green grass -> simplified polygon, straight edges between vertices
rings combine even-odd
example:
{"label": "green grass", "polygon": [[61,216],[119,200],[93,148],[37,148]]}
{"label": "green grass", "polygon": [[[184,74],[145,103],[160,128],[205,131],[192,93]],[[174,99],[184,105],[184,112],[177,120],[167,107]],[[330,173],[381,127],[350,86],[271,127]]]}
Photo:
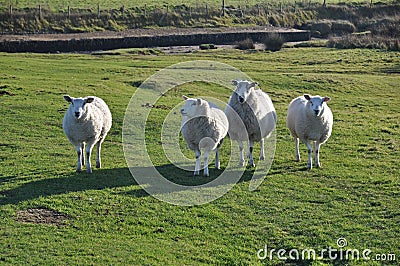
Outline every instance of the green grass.
{"label": "green grass", "polygon": [[[285,48],[276,53],[216,49],[181,55],[140,55],[122,50],[113,55],[45,54],[1,54],[0,97],[0,260],[3,265],[281,265],[275,254],[273,261],[257,259],[257,251],[267,244],[270,249],[312,249],[337,248],[336,239],[346,237],[350,249],[372,249],[373,255],[395,253],[399,262],[400,238],[399,126],[400,98],[398,92],[400,65],[400,53],[375,50],[339,50],[324,48]],[[149,195],[138,186],[128,171],[122,148],[122,123],[128,102],[138,86],[152,74],[175,63],[198,59],[219,61],[238,68],[260,83],[261,88],[271,96],[278,114],[277,144],[274,162],[265,180],[256,191],[248,192],[252,171],[248,169],[238,184],[228,193],[212,203],[191,207],[176,206],[161,202]],[[61,123],[67,104],[61,96],[67,93],[73,96],[97,95],[105,99],[113,115],[113,126],[103,145],[103,168],[94,170],[93,175],[75,173],[75,152],[62,131]],[[301,145],[302,163],[294,162],[294,148],[285,124],[286,109],[291,99],[306,92],[330,96],[335,121],[332,137],[321,148],[322,169],[306,170],[306,147]],[[158,126],[170,110],[152,109],[147,138],[155,140],[148,147],[155,166],[169,174],[171,179],[194,183],[202,179],[172,166],[163,156],[157,141]],[[182,94],[208,95],[227,102],[229,90],[196,82],[171,90],[159,103],[173,108],[180,100]],[[60,226],[17,222],[17,212],[30,208],[46,208],[66,214],[71,218]],[[302,265],[360,265],[382,265],[375,261],[331,261],[327,258],[317,262],[304,261]],[[230,148],[227,140],[222,149],[222,163],[224,167]],[[211,179],[217,172],[210,167]]]}
{"label": "green grass", "polygon": [[[40,4],[45,7],[56,10],[66,10],[68,5],[72,8],[88,8],[95,9],[99,3],[102,8],[109,9],[119,8],[123,5],[128,8],[147,5],[148,6],[153,6],[164,7],[168,2],[168,5],[173,6],[182,5],[182,2],[177,0],[163,1],[151,0],[127,2],[128,1],[112,1],[108,0],[99,2],[98,1],[86,0],[81,1],[77,0],[71,0],[67,2],[58,0],[44,1],[11,0],[2,0],[0,3],[3,9],[7,10],[10,4],[15,8],[37,7]],[[257,4],[265,4],[265,1],[257,0],[225,0],[225,6],[253,6]],[[190,6],[205,6],[206,3],[210,7],[222,7],[222,0],[206,0],[202,1],[190,0],[183,3]],[[334,0],[330,1],[327,1],[327,4],[348,3],[367,3],[366,1],[362,0],[349,1]],[[285,5],[294,4],[294,0],[279,1],[276,0],[267,2],[273,6],[279,6],[281,2]],[[323,3],[323,1],[311,0],[311,3]],[[392,0],[383,0],[382,3],[388,3]],[[307,5],[310,1],[300,1]]]}

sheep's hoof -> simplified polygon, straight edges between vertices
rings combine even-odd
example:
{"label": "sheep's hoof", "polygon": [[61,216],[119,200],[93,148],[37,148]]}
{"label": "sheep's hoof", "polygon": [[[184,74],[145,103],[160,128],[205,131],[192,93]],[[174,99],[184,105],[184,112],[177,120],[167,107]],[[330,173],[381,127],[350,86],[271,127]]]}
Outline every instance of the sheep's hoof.
{"label": "sheep's hoof", "polygon": [[199,171],[194,171],[194,176],[198,176],[200,174]]}
{"label": "sheep's hoof", "polygon": [[240,160],[239,162],[239,166],[242,167],[246,166],[245,165],[245,161],[244,160]]}
{"label": "sheep's hoof", "polygon": [[209,177],[209,173],[208,172],[206,173],[205,171],[203,175],[206,177]]}
{"label": "sheep's hoof", "polygon": [[312,165],[308,165],[307,168],[307,170],[312,170]]}
{"label": "sheep's hoof", "polygon": [[264,156],[260,156],[259,160],[265,160],[265,157]]}
{"label": "sheep's hoof", "polygon": [[255,165],[253,161],[249,161],[249,167],[255,167]]}
{"label": "sheep's hoof", "polygon": [[220,168],[220,163],[216,163],[215,165],[215,169],[219,170]]}
{"label": "sheep's hoof", "polygon": [[87,169],[86,172],[90,174],[92,173],[92,169]]}
{"label": "sheep's hoof", "polygon": [[96,162],[96,168],[101,168],[101,163],[100,162]]}
{"label": "sheep's hoof", "polygon": [[78,169],[80,168],[76,169],[77,174],[78,173],[82,172],[82,169]]}

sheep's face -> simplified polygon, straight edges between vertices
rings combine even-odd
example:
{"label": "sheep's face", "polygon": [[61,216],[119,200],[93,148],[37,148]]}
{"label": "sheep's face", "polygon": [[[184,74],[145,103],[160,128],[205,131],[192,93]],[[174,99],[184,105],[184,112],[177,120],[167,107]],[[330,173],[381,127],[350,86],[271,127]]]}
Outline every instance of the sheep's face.
{"label": "sheep's face", "polygon": [[184,105],[181,109],[181,114],[182,116],[186,116],[191,118],[199,116],[203,116],[206,115],[208,105],[207,101],[201,99],[189,98],[185,96],[183,96],[184,101],[185,99],[185,103]]}
{"label": "sheep's face", "polygon": [[81,118],[86,111],[86,104],[91,103],[94,101],[94,98],[92,97],[78,98],[74,98],[67,95],[65,95],[64,98],[67,102],[71,103],[70,107],[73,113],[74,117],[78,120]]}
{"label": "sheep's face", "polygon": [[248,97],[252,92],[253,91],[255,86],[259,84],[257,82],[253,82],[238,80],[232,80],[232,84],[236,86],[235,93],[236,93],[237,101],[242,104],[246,101]]}
{"label": "sheep's face", "polygon": [[307,94],[303,97],[308,101],[307,103],[307,107],[309,110],[309,112],[318,117],[319,115],[320,117],[323,113],[326,102],[330,101],[330,99],[329,97],[311,96]]}

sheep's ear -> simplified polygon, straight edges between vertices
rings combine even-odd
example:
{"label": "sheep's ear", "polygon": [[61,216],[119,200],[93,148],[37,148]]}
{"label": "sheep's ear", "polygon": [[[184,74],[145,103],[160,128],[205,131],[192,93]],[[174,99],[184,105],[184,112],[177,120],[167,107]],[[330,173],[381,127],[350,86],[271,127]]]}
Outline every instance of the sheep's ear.
{"label": "sheep's ear", "polygon": [[200,105],[202,104],[202,99],[198,98],[197,100],[197,104]]}
{"label": "sheep's ear", "polygon": [[85,101],[85,103],[92,103],[93,102],[95,98],[93,97],[87,97]]}
{"label": "sheep's ear", "polygon": [[323,100],[323,102],[328,102],[332,99],[329,97],[324,97]]}
{"label": "sheep's ear", "polygon": [[256,87],[258,84],[258,82],[252,82],[250,85],[250,87]]}
{"label": "sheep's ear", "polygon": [[232,81],[232,85],[237,86],[238,85],[238,81],[236,80],[232,80],[231,83]]}
{"label": "sheep's ear", "polygon": [[65,95],[63,96],[65,100],[66,101],[70,103],[72,102],[72,98],[68,95]]}
{"label": "sheep's ear", "polygon": [[182,97],[185,101],[190,98],[186,97],[188,96],[183,95]]}
{"label": "sheep's ear", "polygon": [[311,99],[310,95],[306,94],[305,93],[304,97],[306,100],[310,100]]}

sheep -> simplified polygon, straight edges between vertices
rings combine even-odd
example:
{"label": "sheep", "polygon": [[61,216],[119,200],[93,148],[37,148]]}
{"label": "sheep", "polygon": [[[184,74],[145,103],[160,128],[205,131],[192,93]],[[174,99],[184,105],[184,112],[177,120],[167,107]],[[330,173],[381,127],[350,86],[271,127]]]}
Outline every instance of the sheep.
{"label": "sheep", "polygon": [[216,155],[215,160],[215,168],[220,170],[220,164],[218,150],[228,130],[228,121],[223,111],[219,109],[216,105],[199,98],[188,98],[187,96],[183,95],[185,103],[181,110],[182,119],[181,124],[181,130],[183,137],[187,144],[188,148],[194,151],[196,160],[194,174],[196,176],[200,174],[200,169],[201,163],[200,158],[201,154],[201,150],[204,150],[204,176],[209,176],[208,159],[210,151],[215,150]]}
{"label": "sheep", "polygon": [[260,89],[254,89],[259,83],[239,79],[237,80],[232,80],[232,84],[236,87],[231,96],[226,107],[225,112],[229,122],[229,128],[228,135],[233,140],[237,140],[240,153],[239,166],[245,166],[243,141],[248,141],[249,143],[248,148],[249,166],[254,167],[255,165],[252,153],[253,153],[254,142],[260,142],[260,160],[265,160],[264,147],[264,138],[269,136],[275,128],[277,119],[275,109],[269,96]]}
{"label": "sheep", "polygon": [[64,98],[70,105],[63,119],[63,130],[72,145],[74,145],[76,150],[78,159],[76,171],[81,173],[84,160],[83,152],[86,144],[86,173],[92,173],[92,170],[90,162],[91,153],[95,144],[97,148],[96,168],[101,168],[101,159],[100,157],[101,145],[110,129],[112,124],[112,118],[111,113],[106,103],[100,98],[93,96],[88,96],[84,98],[75,98],[65,95]]}
{"label": "sheep", "polygon": [[312,147],[311,143],[313,142],[314,146],[314,162],[316,167],[321,167],[319,159],[320,145],[326,142],[332,133],[333,117],[331,110],[326,103],[330,101],[330,97],[312,96],[306,94],[296,98],[289,104],[286,123],[295,142],[295,147],[296,161],[300,161],[299,146],[299,140],[306,144],[308,151],[308,169],[312,169]]}

